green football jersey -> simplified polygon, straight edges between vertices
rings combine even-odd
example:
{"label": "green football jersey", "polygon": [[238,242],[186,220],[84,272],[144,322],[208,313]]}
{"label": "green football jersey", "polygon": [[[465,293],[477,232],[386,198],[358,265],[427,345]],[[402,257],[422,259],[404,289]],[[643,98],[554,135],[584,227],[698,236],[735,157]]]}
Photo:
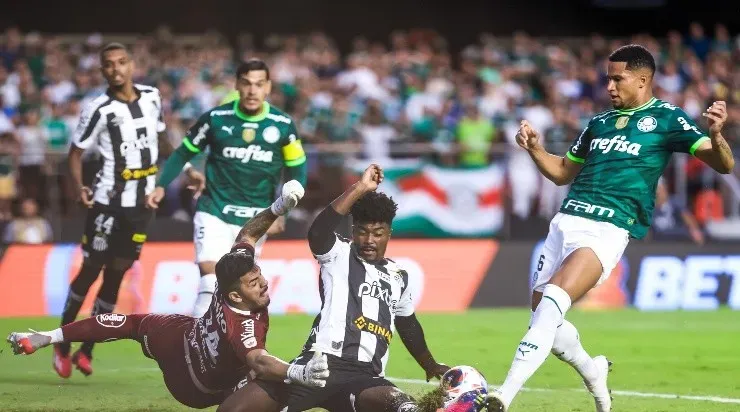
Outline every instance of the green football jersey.
{"label": "green football jersey", "polygon": [[248,116],[241,111],[237,100],[214,108],[203,114],[187,133],[183,141],[186,148],[195,154],[209,148],[205,166],[206,188],[197,203],[196,210],[213,215],[228,223],[241,226],[258,212],[270,206],[274,199],[277,186],[281,178],[283,166],[296,166],[302,164],[306,159],[294,122],[288,115],[265,102],[260,115]]}
{"label": "green football jersey", "polygon": [[628,110],[613,110],[601,113],[592,118],[587,126],[565,154],[572,161],[584,165],[572,184],[560,212],[611,223],[628,231],[632,237],[640,239],[645,236],[651,224],[657,184],[672,154],[678,152],[692,154],[708,138],[682,109],[660,100],[653,98],[642,106]]}

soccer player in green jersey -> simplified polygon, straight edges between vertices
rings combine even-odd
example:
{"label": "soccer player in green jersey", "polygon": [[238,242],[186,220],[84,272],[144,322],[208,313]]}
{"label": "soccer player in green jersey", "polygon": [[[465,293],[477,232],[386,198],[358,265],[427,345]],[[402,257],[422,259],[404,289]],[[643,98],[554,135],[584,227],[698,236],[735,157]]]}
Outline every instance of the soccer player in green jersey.
{"label": "soccer player in green jersey", "polygon": [[532,297],[533,313],[528,331],[520,341],[507,377],[500,389],[491,393],[488,400],[488,411],[506,411],[517,393],[551,353],[576,369],[594,398],[597,412],[608,412],[612,408],[607,381],[610,362],[603,356],[590,357],[581,345],[576,328],[564,318],[571,304],[605,280],[620,259],[630,238],[643,238],[651,223],[657,184],[673,152],[690,153],[721,173],[730,173],[734,166],[732,153],[721,132],[727,117],[725,102],[714,102],[703,115],[708,121],[708,134],[699,128],[682,109],[653,97],[651,88],[656,64],[649,51],[638,45],[626,45],[610,54],[607,70],[608,82],[607,89],[614,109],[595,116],[563,157],[547,153],[541,144],[540,135],[524,120],[517,135],[517,143],[528,152],[542,174],[558,185],[573,183],[560,211],[553,219],[537,266]]}
{"label": "soccer player in green jersey", "polygon": [[[199,317],[207,310],[216,286],[215,264],[229,250],[235,237],[246,222],[273,202],[281,174],[285,170],[287,180],[296,180],[306,186],[306,158],[293,120],[285,113],[265,101],[271,90],[269,67],[263,61],[252,59],[239,65],[236,74],[236,87],[240,98],[214,108],[203,114],[187,133],[182,144],[167,160],[153,193],[148,197],[148,206],[157,208],[165,193],[165,189],[184,168],[193,180],[199,174],[186,162],[203,151],[209,149],[205,169],[205,188],[198,198],[194,220],[194,238],[196,259],[201,275],[198,295],[192,315]],[[265,240],[265,235],[256,245],[255,255],[258,257]]]}

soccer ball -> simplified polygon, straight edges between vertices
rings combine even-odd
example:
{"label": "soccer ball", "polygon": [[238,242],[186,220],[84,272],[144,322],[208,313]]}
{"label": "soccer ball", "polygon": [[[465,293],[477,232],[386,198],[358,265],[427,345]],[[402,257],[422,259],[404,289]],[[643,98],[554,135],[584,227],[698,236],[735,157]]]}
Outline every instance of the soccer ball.
{"label": "soccer ball", "polygon": [[441,379],[441,388],[445,391],[444,406],[448,407],[462,398],[469,397],[473,400],[479,394],[487,395],[488,391],[488,385],[484,376],[476,369],[470,366],[461,365],[452,368],[445,373]]}

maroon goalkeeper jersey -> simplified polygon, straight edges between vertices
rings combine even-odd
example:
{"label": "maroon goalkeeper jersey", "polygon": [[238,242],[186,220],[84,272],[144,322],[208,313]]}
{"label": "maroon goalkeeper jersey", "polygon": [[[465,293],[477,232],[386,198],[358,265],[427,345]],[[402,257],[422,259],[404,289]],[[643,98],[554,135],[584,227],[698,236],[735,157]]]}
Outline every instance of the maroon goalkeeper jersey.
{"label": "maroon goalkeeper jersey", "polygon": [[[205,315],[195,321],[193,326],[185,335],[186,354],[189,359],[191,373],[195,383],[205,392],[216,392],[236,385],[245,378],[251,379],[255,376],[246,363],[247,354],[252,350],[265,348],[266,338],[269,325],[269,318],[267,308],[254,312],[239,310],[229,305],[220,294],[217,286],[211,305]],[[246,384],[246,380],[239,385]]]}

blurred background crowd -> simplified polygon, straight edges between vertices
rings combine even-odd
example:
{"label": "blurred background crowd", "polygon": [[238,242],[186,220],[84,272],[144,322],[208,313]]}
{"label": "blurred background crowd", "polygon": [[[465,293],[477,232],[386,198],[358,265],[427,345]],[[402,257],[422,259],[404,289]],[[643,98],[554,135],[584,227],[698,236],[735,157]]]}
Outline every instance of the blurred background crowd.
{"label": "blurred background crowd", "polygon": [[[541,178],[527,154],[517,149],[514,138],[520,120],[526,118],[541,132],[550,151],[562,154],[595,113],[610,108],[605,88],[605,60],[612,49],[632,41],[650,48],[660,66],[654,81],[656,97],[681,107],[702,126],[707,127],[700,114],[715,100],[727,100],[730,119],[724,133],[737,155],[740,150],[740,38],[720,24],[707,28],[695,23],[657,38],[645,35],[610,40],[596,33],[589,37],[558,39],[532,37],[522,32],[504,38],[482,33],[478,42],[453,53],[441,35],[424,30],[393,32],[385,42],[372,42],[357,36],[349,53],[340,54],[333,40],[323,33],[267,36],[259,45],[250,35],[241,35],[233,45],[217,32],[179,36],[164,26],[148,36],[52,35],[7,28],[0,41],[0,214],[6,242],[36,243],[54,240],[54,221],[85,212],[75,203],[77,193],[67,175],[66,154],[83,105],[105,91],[105,83],[98,70],[98,51],[103,42],[122,41],[130,46],[136,62],[135,82],[158,87],[162,93],[168,137],[175,147],[198,116],[209,108],[237,98],[233,91],[235,64],[240,60],[257,56],[269,62],[274,89],[268,101],[293,115],[309,156],[309,195],[302,206],[309,215],[341,192],[354,176],[349,167],[355,161],[377,161],[386,166],[420,160],[443,167],[473,169],[499,163],[506,168],[504,207],[509,221],[525,223],[534,219],[547,220],[556,213],[568,187],[557,187]],[[683,237],[702,244],[708,238],[739,237],[740,189],[738,174],[721,177],[689,156],[675,156],[658,191],[652,239]],[[178,180],[169,189],[166,206],[157,217],[189,220],[193,210],[190,195]],[[97,163],[96,152],[86,155],[86,174],[93,173]]]}

